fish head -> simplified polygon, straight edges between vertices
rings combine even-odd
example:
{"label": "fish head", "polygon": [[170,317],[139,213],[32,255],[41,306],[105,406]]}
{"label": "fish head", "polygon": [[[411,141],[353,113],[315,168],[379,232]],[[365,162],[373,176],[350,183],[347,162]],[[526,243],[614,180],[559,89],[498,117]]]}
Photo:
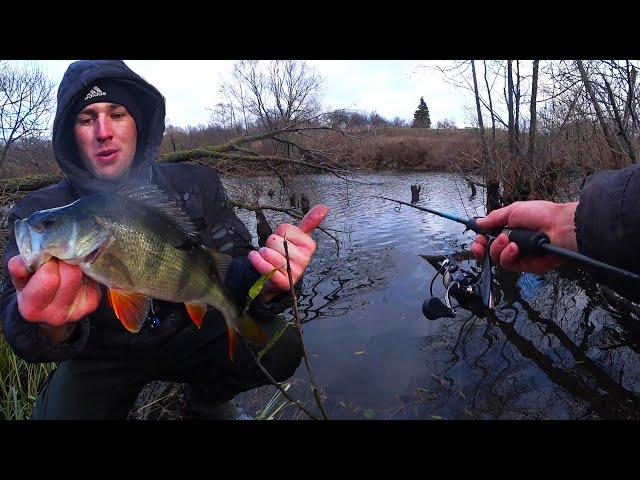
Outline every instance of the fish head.
{"label": "fish head", "polygon": [[70,264],[76,265],[82,262],[92,263],[95,259],[104,245],[108,243],[111,233],[108,228],[94,217],[89,215],[74,202],[69,205],[38,211],[26,218],[15,222],[14,227],[17,246],[29,271],[33,272],[53,256]]}

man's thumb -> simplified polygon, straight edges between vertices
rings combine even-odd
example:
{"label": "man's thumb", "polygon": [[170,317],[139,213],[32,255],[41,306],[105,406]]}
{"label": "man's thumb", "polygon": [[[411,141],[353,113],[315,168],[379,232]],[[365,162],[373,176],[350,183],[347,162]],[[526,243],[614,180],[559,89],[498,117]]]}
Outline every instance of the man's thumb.
{"label": "man's thumb", "polygon": [[310,233],[316,228],[317,228],[324,219],[328,213],[330,209],[325,205],[321,204],[313,207],[305,216],[301,221],[299,225],[300,230],[306,233]]}
{"label": "man's thumb", "polygon": [[513,204],[496,210],[495,210],[485,217],[477,219],[477,225],[482,228],[490,230],[496,228],[502,227],[507,225],[508,223],[509,216],[513,208]]}

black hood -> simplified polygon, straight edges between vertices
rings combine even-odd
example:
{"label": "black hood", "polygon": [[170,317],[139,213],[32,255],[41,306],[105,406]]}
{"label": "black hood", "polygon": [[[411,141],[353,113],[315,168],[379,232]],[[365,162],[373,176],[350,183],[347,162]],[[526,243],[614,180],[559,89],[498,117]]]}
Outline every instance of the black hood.
{"label": "black hood", "polygon": [[68,176],[74,188],[80,195],[98,191],[112,191],[123,184],[95,179],[85,168],[78,155],[72,127],[75,119],[71,117],[71,108],[81,94],[99,80],[106,79],[118,80],[132,89],[142,112],[142,130],[138,132],[138,139],[136,155],[127,183],[132,183],[142,178],[149,178],[151,167],[155,161],[162,140],[165,127],[165,100],[158,90],[134,72],[122,61],[106,60],[76,61],[68,67],[58,89],[57,100],[57,109],[53,127],[52,142],[56,159],[60,167]]}

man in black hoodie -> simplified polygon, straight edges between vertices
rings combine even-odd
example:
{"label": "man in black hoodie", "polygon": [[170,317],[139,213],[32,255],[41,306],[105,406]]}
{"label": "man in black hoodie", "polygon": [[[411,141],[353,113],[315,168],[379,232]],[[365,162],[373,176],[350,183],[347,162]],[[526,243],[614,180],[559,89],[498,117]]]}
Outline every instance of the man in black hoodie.
{"label": "man in black hoodie", "polygon": [[[124,419],[144,385],[156,379],[189,384],[194,409],[205,413],[209,404],[225,404],[238,393],[269,382],[241,343],[232,362],[228,357],[226,325],[218,311],[210,310],[197,331],[183,305],[153,300],[149,317],[138,334],[126,332],[106,302],[105,288],[84,276],[79,268],[52,258],[31,275],[19,254],[13,234],[14,223],[36,211],[65,205],[83,196],[98,192],[111,192],[127,186],[154,184],[173,197],[197,227],[203,244],[234,257],[224,281],[230,298],[242,307],[252,284],[263,274],[284,263],[282,240],[285,230],[290,244],[294,284],[300,279],[316,248],[310,234],[328,213],[322,204],[312,209],[298,227],[280,224],[263,249],[254,252],[249,232],[233,212],[217,174],[208,167],[186,164],[158,164],[154,162],[164,133],[165,101],[159,92],[120,61],[84,61],[71,63],[60,84],[53,135],[55,157],[66,176],[61,182],[28,195],[14,206],[9,216],[10,238],[4,254],[1,311],[5,338],[16,354],[30,362],[60,362],[42,387],[36,401],[33,419]],[[282,317],[276,315],[290,306],[287,275],[277,272],[267,284],[248,312],[270,335],[282,327]],[[278,382],[292,376],[301,359],[301,344],[290,328],[261,361]]]}

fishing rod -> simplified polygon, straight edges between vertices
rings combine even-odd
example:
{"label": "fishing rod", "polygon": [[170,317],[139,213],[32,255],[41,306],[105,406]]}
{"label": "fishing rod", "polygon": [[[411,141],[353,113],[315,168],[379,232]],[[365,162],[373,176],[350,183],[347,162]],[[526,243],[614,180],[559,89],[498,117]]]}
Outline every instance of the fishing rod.
{"label": "fishing rod", "polygon": [[551,254],[598,269],[604,272],[620,276],[640,283],[640,275],[591,258],[576,252],[551,244],[548,236],[544,233],[530,230],[509,228],[487,229],[477,226],[478,217],[466,219],[447,213],[381,196],[374,197],[391,201],[434,214],[439,216],[465,225],[466,230],[471,230],[479,234],[487,236],[492,241],[501,233],[505,233],[510,241],[516,243],[522,256],[530,255],[539,256]]}

